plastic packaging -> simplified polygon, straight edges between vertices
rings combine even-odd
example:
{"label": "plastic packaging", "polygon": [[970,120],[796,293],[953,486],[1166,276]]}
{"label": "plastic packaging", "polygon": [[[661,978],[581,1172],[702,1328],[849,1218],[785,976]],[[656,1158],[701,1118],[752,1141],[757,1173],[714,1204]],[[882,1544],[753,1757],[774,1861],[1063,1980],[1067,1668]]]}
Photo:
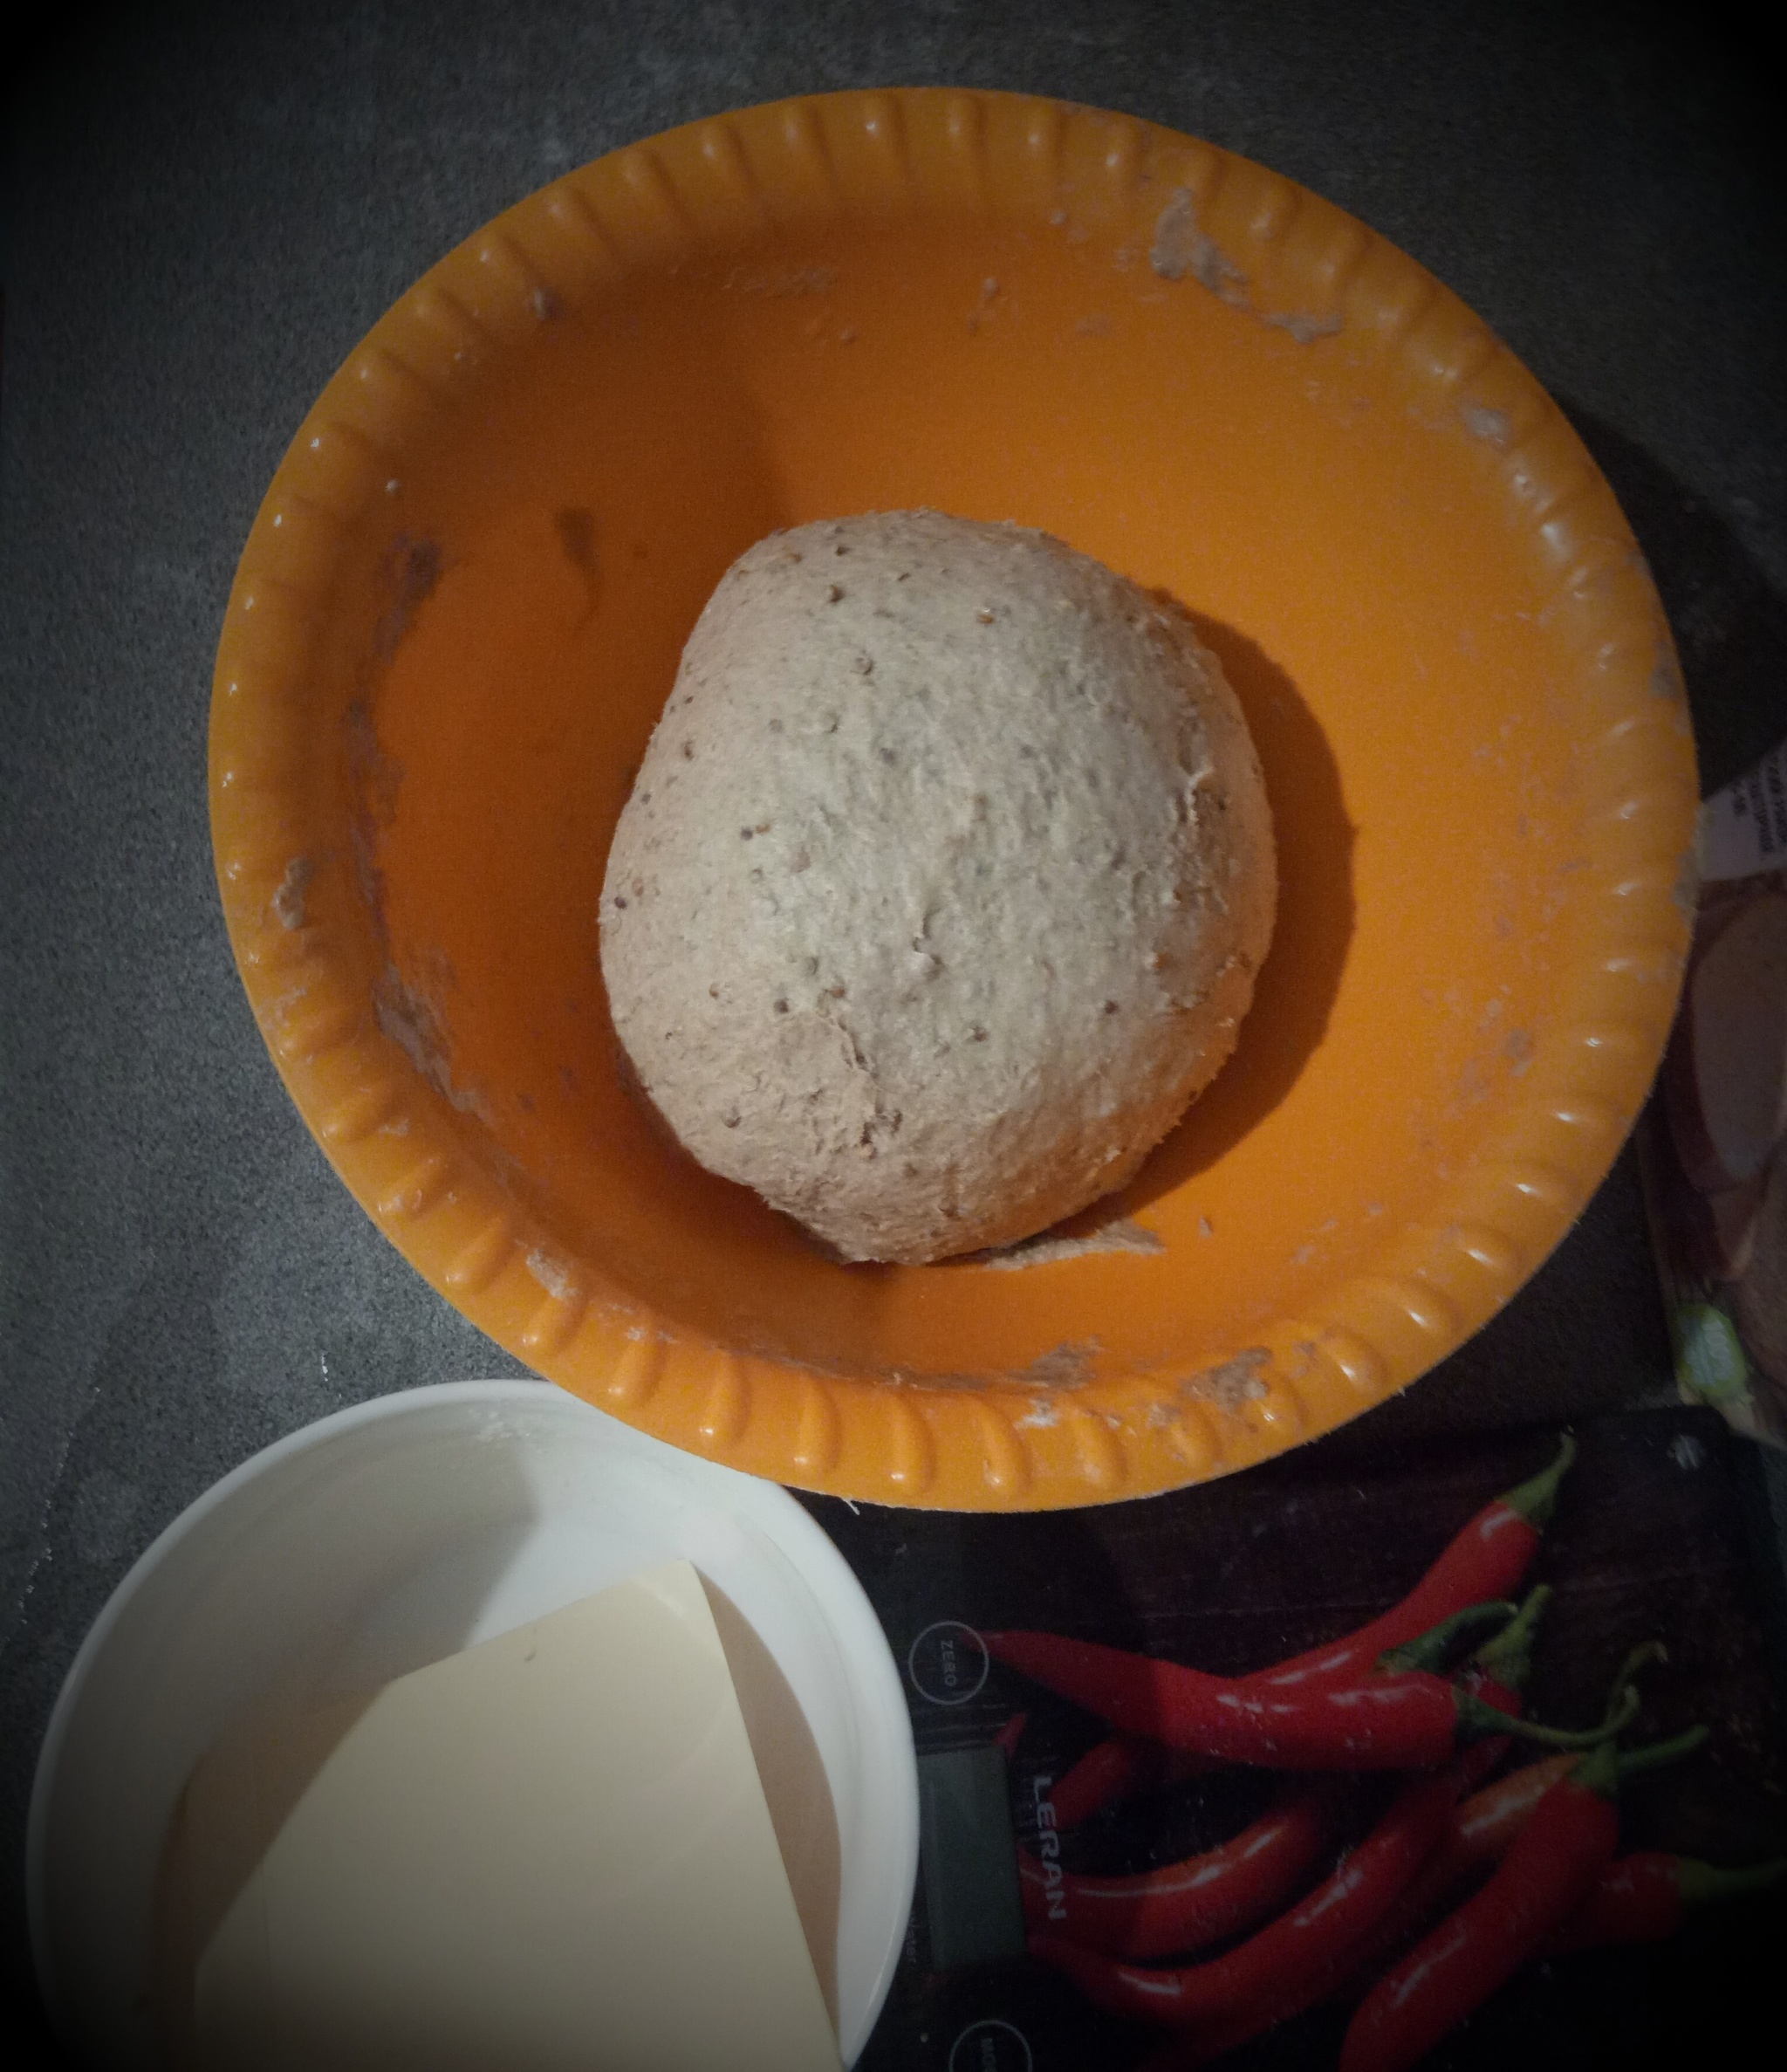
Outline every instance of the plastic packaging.
{"label": "plastic packaging", "polygon": [[1737,1431],[1787,1447],[1787,1157],[1781,1146],[1787,1131],[1787,743],[1745,777],[1713,796],[1701,807],[1695,930],[1681,1005],[1660,1078],[1638,1134],[1641,1168],[1682,1397],[1715,1405]]}

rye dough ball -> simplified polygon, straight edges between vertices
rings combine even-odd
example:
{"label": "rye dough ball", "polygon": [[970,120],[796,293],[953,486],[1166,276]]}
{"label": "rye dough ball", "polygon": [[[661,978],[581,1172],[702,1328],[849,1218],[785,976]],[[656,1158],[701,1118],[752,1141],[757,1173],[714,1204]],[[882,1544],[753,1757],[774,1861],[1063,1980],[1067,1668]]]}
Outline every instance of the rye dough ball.
{"label": "rye dough ball", "polygon": [[1277,886],[1270,819],[1257,758],[1236,700],[1182,613],[1044,532],[914,511],[814,523],[759,541],[727,571],[699,620],[615,833],[601,901],[601,957],[615,1028],[645,1092],[682,1144],[709,1170],[750,1187],[849,1259],[919,1262],[1022,1239],[1124,1184],[1230,1054],[1271,934]]}

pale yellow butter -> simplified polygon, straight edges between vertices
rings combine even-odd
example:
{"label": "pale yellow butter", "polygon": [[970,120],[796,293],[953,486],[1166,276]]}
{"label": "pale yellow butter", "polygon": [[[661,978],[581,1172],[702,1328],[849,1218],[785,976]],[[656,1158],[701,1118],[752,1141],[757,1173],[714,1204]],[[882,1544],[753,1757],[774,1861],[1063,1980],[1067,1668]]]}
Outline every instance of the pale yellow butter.
{"label": "pale yellow butter", "polygon": [[839,2053],[709,1602],[694,1568],[676,1561],[388,1684],[366,1703],[232,1739],[198,1767],[182,1806],[178,1905],[197,1930],[181,2054],[211,2072],[838,2072]]}

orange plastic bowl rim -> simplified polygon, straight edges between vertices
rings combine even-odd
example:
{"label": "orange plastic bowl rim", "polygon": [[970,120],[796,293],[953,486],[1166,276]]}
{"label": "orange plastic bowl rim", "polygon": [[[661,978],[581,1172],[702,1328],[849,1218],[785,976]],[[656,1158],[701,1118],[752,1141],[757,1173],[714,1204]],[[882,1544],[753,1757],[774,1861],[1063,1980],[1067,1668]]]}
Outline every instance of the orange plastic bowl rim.
{"label": "orange plastic bowl rim", "polygon": [[[1421,267],[1342,211],[1257,164],[1132,118],[993,92],[906,90],[803,98],[699,122],[610,154],[527,198],[446,257],[377,324],[320,396],[277,470],[242,556],[218,654],[209,744],[213,846],[229,936],[258,1024],[298,1107],[357,1200],[435,1289],[537,1371],[657,1436],[749,1471],[859,1499],[971,1509],[1067,1506],[1163,1491],[1261,1460],[1365,1410],[1429,1369],[1503,1306],[1558,1242],[1607,1170],[1650,1086],[1675,1006],[1688,930],[1681,896],[1698,795],[1689,721],[1667,624],[1617,502],[1558,408],[1477,318]],[[1280,926],[1237,1056],[1129,1188],[1070,1229],[1090,1245],[1039,1262],[848,1268],[667,1144],[622,1084],[598,965],[598,895],[609,835],[700,605],[736,554],[772,529],[834,513],[921,505],[1041,526],[1187,605],[1223,660],[1259,742],[1280,836]]]}

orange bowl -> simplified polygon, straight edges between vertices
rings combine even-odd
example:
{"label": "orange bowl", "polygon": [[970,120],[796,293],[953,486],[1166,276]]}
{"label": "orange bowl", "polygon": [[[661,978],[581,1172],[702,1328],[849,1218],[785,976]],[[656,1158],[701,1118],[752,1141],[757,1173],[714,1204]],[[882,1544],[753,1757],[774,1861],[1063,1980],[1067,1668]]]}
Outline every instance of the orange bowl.
{"label": "orange bowl", "polygon": [[[1674,1008],[1688,931],[1680,895],[1697,796],[1689,723],[1662,610],[1612,493],[1542,388],[1455,297],[1357,221],[1262,167],[1139,120],[1010,94],[906,90],[801,99],[692,125],[599,160],[524,201],[439,263],[375,327],[324,392],[281,464],[245,546],[218,655],[209,751],[215,858],[232,942],[259,1024],[296,1102],[352,1191],[412,1264],[474,1322],[542,1373],[641,1428],[741,1468],[858,1499],[976,1509],[1054,1507],[1148,1493],[1246,1465],[1357,1415],[1431,1367],[1505,1302],[1561,1237],[1608,1167],[1648,1087]],[[1261,748],[1281,841],[1281,921],[1237,1056],[1129,1188],[1072,1227],[1091,1246],[1028,1266],[843,1266],[823,1258],[792,1225],[669,1148],[622,1087],[598,964],[598,894],[611,832],[696,614],[727,564],[763,533],[824,515],[921,505],[1043,527],[1188,606],[1229,669]]]}

